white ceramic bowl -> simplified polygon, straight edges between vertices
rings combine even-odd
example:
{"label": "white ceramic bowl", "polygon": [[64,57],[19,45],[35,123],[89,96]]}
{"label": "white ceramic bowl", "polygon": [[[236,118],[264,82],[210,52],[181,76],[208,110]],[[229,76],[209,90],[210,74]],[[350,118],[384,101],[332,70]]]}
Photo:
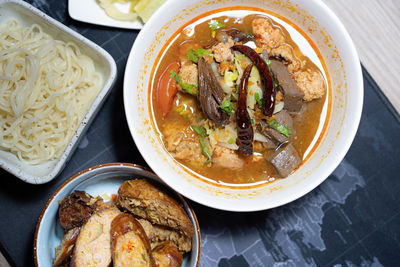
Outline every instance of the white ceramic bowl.
{"label": "white ceramic bowl", "polygon": [[[288,0],[282,1],[248,0],[217,1],[199,0],[186,1],[169,0],[157,11],[141,31],[132,48],[127,64],[124,85],[124,100],[126,116],[131,133],[138,148],[149,165],[164,182],[181,194],[199,203],[215,208],[232,211],[252,211],[268,209],[288,203],[308,193],[328,177],[341,161],[350,147],[357,130],[362,110],[363,96],[363,83],[360,62],[351,38],[339,20],[329,8],[320,0]],[[267,10],[268,14],[281,23],[280,18],[285,18],[298,28],[285,24],[292,38],[299,46],[323,71],[328,80],[328,91],[325,111],[327,120],[320,128],[324,128],[318,136],[319,140],[314,147],[314,151],[296,171],[286,179],[280,179],[272,183],[249,187],[229,186],[214,183],[192,172],[174,160],[164,147],[158,135],[151,110],[151,99],[149,99],[149,85],[153,70],[153,66],[162,48],[175,32],[190,21],[202,14],[217,9],[233,10],[238,6],[243,6]],[[313,50],[304,35],[311,39],[318,51]],[[322,62],[317,62],[316,52],[322,57]]]}
{"label": "white ceramic bowl", "polygon": [[[50,198],[43,210],[37,224],[34,239],[34,251],[35,265],[42,267],[52,266],[52,262],[55,256],[55,249],[61,242],[63,235],[63,230],[58,219],[58,212],[59,202],[66,196],[76,190],[81,190],[85,191],[93,196],[102,196],[106,195],[110,197],[113,194],[117,194],[119,188],[124,181],[139,178],[148,179],[163,186],[158,177],[152,172],[138,165],[123,163],[111,163],[93,167],[78,173],[65,182]],[[200,259],[201,241],[200,230],[196,216],[193,210],[188,204],[185,199],[166,188],[172,196],[182,203],[183,207],[188,215],[194,226],[194,230],[192,251],[184,255],[183,267],[195,267],[199,266]]]}
{"label": "white ceramic bowl", "polygon": [[35,23],[41,26],[45,32],[51,35],[54,39],[75,42],[82,52],[94,60],[96,70],[103,76],[103,86],[99,93],[93,102],[81,123],[60,158],[52,160],[36,165],[30,165],[20,161],[14,154],[6,151],[0,150],[0,166],[7,171],[19,178],[25,182],[35,184],[42,184],[54,179],[59,172],[63,169],[66,163],[77,146],[78,142],[85,132],[112,88],[116,78],[117,71],[115,61],[108,52],[89,40],[25,2],[16,0],[0,0],[0,23],[4,23],[13,18],[17,19],[24,27]]}

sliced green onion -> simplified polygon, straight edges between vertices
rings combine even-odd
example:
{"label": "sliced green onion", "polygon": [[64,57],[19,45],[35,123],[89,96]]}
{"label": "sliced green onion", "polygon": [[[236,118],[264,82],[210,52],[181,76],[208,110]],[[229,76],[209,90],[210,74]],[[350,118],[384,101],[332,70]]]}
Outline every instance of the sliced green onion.
{"label": "sliced green onion", "polygon": [[210,163],[212,159],[211,154],[206,144],[205,143],[205,139],[208,137],[207,132],[205,128],[201,126],[191,126],[192,129],[199,135],[199,139],[200,145],[204,154],[207,158],[207,161],[204,163],[206,164]]}
{"label": "sliced green onion", "polygon": [[202,126],[191,126],[191,127],[198,135],[202,137],[206,137],[208,136],[207,133],[206,129]]}
{"label": "sliced green onion", "polygon": [[286,136],[288,138],[291,133],[292,132],[290,128],[280,124],[275,120],[277,119],[274,119],[269,122],[269,127],[270,127],[278,131],[282,134]]}

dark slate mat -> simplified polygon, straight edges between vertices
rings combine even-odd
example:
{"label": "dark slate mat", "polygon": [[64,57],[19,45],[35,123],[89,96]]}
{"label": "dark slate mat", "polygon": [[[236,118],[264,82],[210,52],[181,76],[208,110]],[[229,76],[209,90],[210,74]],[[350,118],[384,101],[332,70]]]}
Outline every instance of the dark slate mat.
{"label": "dark slate mat", "polygon": [[[365,95],[364,109],[358,133],[346,157],[328,179],[313,191],[300,199],[287,205],[268,211],[248,213],[233,213],[216,210],[192,203],[199,219],[202,235],[202,249],[201,266],[271,266],[275,264],[282,266],[397,266],[400,261],[400,163],[400,122],[399,117],[367,72],[363,70],[364,75]],[[123,75],[128,53],[139,31],[133,31],[95,26],[74,21],[67,16],[67,1],[51,0],[34,0],[29,2],[48,14],[102,46],[114,57],[118,66],[118,80],[107,100],[71,159],[60,176],[48,184],[37,186],[26,184],[0,169],[0,248],[12,265],[19,266],[33,266],[33,237],[37,219],[51,194],[68,178],[79,171],[98,164],[113,162],[132,162],[146,166],[129,133],[123,109],[122,91]]]}

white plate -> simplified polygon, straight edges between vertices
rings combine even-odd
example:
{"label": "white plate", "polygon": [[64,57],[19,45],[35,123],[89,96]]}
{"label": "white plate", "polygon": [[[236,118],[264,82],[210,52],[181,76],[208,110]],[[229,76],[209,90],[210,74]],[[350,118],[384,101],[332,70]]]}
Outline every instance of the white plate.
{"label": "white plate", "polygon": [[[121,21],[115,20],[108,16],[95,0],[68,0],[68,10],[69,14],[73,19],[84,22],[99,25],[115,27],[131,29],[140,29],[143,27],[143,23],[139,18],[136,20],[131,22],[129,21]],[[122,8],[121,11],[124,11],[125,6],[121,5]]]}
{"label": "white plate", "polygon": [[20,0],[0,0],[0,23],[5,23],[11,18],[15,18],[25,27],[34,23],[40,25],[46,33],[50,34],[53,38],[67,42],[73,42],[80,48],[81,52],[89,56],[94,61],[96,70],[100,72],[104,80],[103,87],[93,102],[77,130],[68,144],[60,158],[44,162],[40,164],[30,165],[20,161],[15,154],[6,151],[0,150],[0,167],[11,173],[25,182],[35,184],[42,184],[50,181],[56,177],[63,168],[77,146],[80,139],[88,128],[97,113],[114,85],[117,73],[116,63],[110,54],[96,44],[57,21],[25,2]]}
{"label": "white plate", "polygon": [[[111,163],[92,167],[77,174],[65,182],[50,198],[43,210],[37,224],[34,239],[34,256],[36,266],[45,267],[52,266],[52,262],[55,256],[55,249],[60,243],[63,236],[63,231],[58,219],[58,202],[66,196],[76,190],[82,190],[94,196],[106,194],[110,196],[117,193],[120,186],[125,180],[130,180],[136,178],[141,178],[148,179],[161,185],[160,180],[154,173],[138,165],[123,163]],[[200,260],[201,241],[200,230],[197,219],[193,210],[183,198],[172,191],[167,189],[169,193],[182,203],[184,208],[193,224],[195,232],[192,240],[192,252],[184,254],[183,267],[198,267]]]}
{"label": "white plate", "polygon": [[[348,150],[355,136],[361,116],[363,101],[363,81],[360,63],[356,49],[347,31],[333,12],[321,0],[287,0],[283,1],[243,0],[220,1],[198,0],[185,1],[177,0],[169,0],[157,10],[140,32],[133,46],[126,65],[124,81],[124,103],[127,120],[131,134],[141,154],[151,168],[165,183],[184,196],[204,205],[228,211],[255,211],[273,208],[288,203],[305,195],[324,181],[341,162]],[[271,183],[244,185],[227,185],[213,181],[190,170],[175,160],[165,148],[155,127],[149,91],[149,86],[152,80],[153,68],[166,45],[184,25],[204,14],[211,14],[215,9],[234,10],[244,6],[256,11],[262,9],[270,16],[287,20],[294,30],[290,32],[292,38],[309,56],[307,44],[311,39],[321,54],[315,59],[325,63],[322,71],[328,78],[328,103],[326,111],[327,121],[313,152],[294,173],[284,179],[279,179]],[[307,38],[302,35],[300,29]]]}

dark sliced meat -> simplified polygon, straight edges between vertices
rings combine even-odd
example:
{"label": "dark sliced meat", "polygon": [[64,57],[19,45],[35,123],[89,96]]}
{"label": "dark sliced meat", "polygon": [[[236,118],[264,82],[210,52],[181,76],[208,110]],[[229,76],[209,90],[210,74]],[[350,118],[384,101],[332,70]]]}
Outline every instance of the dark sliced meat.
{"label": "dark sliced meat", "polygon": [[96,210],[97,204],[98,199],[94,198],[85,192],[83,191],[74,191],[74,192],[65,197],[59,204],[59,213],[60,223],[63,228],[67,230],[77,227],[81,227],[89,218]]}
{"label": "dark sliced meat", "polygon": [[281,110],[281,111],[275,114],[275,118],[278,123],[288,128],[293,129],[293,120],[290,114],[285,110]]}
{"label": "dark sliced meat", "polygon": [[278,131],[269,127],[267,122],[263,120],[261,120],[257,126],[257,130],[262,134],[267,137],[267,139],[271,141],[274,146],[272,147],[271,143],[269,142],[267,143],[267,147],[271,149],[274,149],[283,143],[288,142],[288,137],[282,134]]}
{"label": "dark sliced meat", "polygon": [[268,159],[272,164],[275,168],[281,177],[286,177],[290,175],[294,170],[298,168],[302,161],[297,151],[292,144],[289,143],[282,146],[276,151],[273,153],[269,155]]}
{"label": "dark sliced meat", "polygon": [[299,112],[303,104],[302,100],[304,96],[303,91],[299,87],[294,79],[290,75],[286,66],[282,61],[276,60],[271,60],[271,68],[275,78],[278,82],[284,93],[284,97],[285,109],[291,112]]}
{"label": "dark sliced meat", "polygon": [[272,140],[272,141],[278,145],[282,143],[288,142],[288,137],[282,134],[278,131],[274,129],[270,128],[268,132],[267,133],[267,137]]}
{"label": "dark sliced meat", "polygon": [[216,35],[216,39],[221,42],[227,42],[229,35],[235,43],[237,42],[241,42],[245,43],[252,39],[252,36],[243,32],[238,29],[234,28],[231,28],[227,29],[222,29],[218,31]]}
{"label": "dark sliced meat", "polygon": [[198,62],[198,71],[199,75],[198,80],[198,85],[197,96],[201,106],[203,112],[207,118],[214,122],[217,127],[227,124],[229,121],[229,115],[222,110],[219,106],[223,103],[224,97],[224,93],[210,65],[201,57]]}
{"label": "dark sliced meat", "polygon": [[77,227],[67,231],[64,235],[60,245],[56,249],[55,255],[56,254],[53,264],[53,267],[68,265],[70,260],[70,257],[73,251],[74,246],[79,233],[80,229],[81,228]]}

